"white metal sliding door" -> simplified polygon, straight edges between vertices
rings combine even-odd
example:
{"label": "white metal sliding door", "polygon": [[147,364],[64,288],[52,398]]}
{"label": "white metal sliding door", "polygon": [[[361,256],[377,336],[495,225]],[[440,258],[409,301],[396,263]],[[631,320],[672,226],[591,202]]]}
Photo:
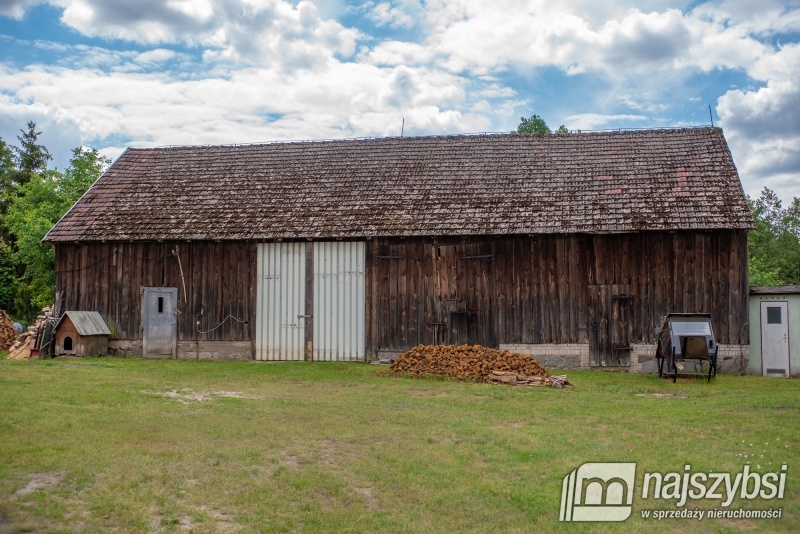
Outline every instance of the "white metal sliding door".
{"label": "white metal sliding door", "polygon": [[316,242],[314,246],[314,303],[313,356],[314,360],[336,361],[351,360],[365,360],[365,242]]}
{"label": "white metal sliding door", "polygon": [[306,243],[264,243],[258,245],[257,286],[256,360],[304,360],[306,273]]}

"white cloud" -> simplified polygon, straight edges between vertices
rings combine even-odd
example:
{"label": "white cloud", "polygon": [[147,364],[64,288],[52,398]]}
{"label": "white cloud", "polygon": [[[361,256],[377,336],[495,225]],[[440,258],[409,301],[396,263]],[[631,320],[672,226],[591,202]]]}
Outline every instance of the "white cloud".
{"label": "white cloud", "polygon": [[[348,57],[354,53],[359,32],[351,28],[346,28],[334,20],[322,18],[313,2],[303,1],[296,4],[284,0],[170,0],[166,2],[159,0],[53,0],[49,2],[63,8],[61,22],[86,36],[122,40],[154,45],[163,44],[182,44],[205,49],[207,59],[236,60],[251,64],[278,65],[288,69],[311,68],[333,56]],[[4,9],[0,4],[0,13],[22,14],[33,2],[12,2]]]}
{"label": "white cloud", "polygon": [[253,142],[270,140],[395,135],[402,118],[406,119],[406,131],[415,135],[448,133],[489,127],[488,119],[459,111],[466,104],[466,80],[447,73],[433,72],[423,68],[381,68],[331,60],[324,69],[316,71],[297,71],[290,74],[263,69],[245,69],[233,72],[226,78],[177,81],[159,73],[103,72],[96,70],[60,68],[31,68],[21,71],[0,68],[0,115],[12,112],[17,115],[34,112],[74,124],[80,131],[82,139],[128,138],[148,145]]}
{"label": "white cloud", "polygon": [[28,9],[40,3],[44,3],[45,0],[0,0],[0,16],[7,16],[18,20],[22,18]]}
{"label": "white cloud", "polygon": [[782,190],[793,196],[800,196],[800,89],[797,82],[800,75],[800,44],[786,45],[775,54],[762,58],[751,70],[753,77],[767,81],[766,86],[753,89],[737,89],[729,91],[719,98],[717,110],[721,118],[741,175],[752,191],[760,189],[765,185],[774,188],[780,185]]}
{"label": "white cloud", "polygon": [[177,55],[174,51],[165,49],[158,48],[141,53],[137,55],[134,61],[138,63],[150,64],[155,63],[159,63],[173,59]]}
{"label": "white cloud", "polygon": [[[693,123],[679,113],[721,95],[716,107],[746,187],[778,183],[800,195],[792,182],[800,182],[800,93],[796,87],[800,78],[800,3],[781,0],[619,0],[604,2],[593,0],[494,0],[373,0],[350,8],[341,0],[319,2],[276,0],[48,0],[63,9],[61,22],[85,36],[116,40],[113,48],[34,41],[33,47],[56,58],[48,66],[0,67],[0,117],[34,117],[90,139],[110,139],[109,144],[229,143],[267,140],[397,134],[404,117],[409,134],[513,129],[514,118],[534,112],[559,117],[570,129],[593,129],[635,123],[646,125]],[[586,88],[545,97],[538,87],[540,74],[554,68]],[[0,15],[19,18],[39,0],[0,0]],[[709,80],[724,71],[744,87],[710,88]],[[344,14],[367,24],[358,28],[346,27],[334,17]]]}
{"label": "white cloud", "polygon": [[597,129],[602,126],[604,126],[622,121],[646,121],[648,117],[640,115],[631,115],[627,114],[615,115],[605,115],[590,113],[585,113],[568,116],[565,120],[565,125],[571,130],[588,130]]}
{"label": "white cloud", "polygon": [[379,27],[406,28],[410,28],[416,25],[420,19],[423,8],[420,1],[416,0],[394,0],[396,1],[368,2],[362,5],[357,11],[361,11],[366,13],[369,20]]}

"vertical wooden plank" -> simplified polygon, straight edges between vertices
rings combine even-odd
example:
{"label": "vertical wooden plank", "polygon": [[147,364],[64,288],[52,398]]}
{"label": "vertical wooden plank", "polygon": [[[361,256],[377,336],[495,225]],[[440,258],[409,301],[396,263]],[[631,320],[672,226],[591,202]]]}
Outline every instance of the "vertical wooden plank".
{"label": "vertical wooden plank", "polygon": [[684,256],[685,268],[684,305],[684,309],[688,312],[695,313],[700,311],[697,307],[695,299],[696,288],[697,262],[695,247],[696,241],[695,236],[689,233],[683,233],[685,252]]}
{"label": "vertical wooden plank", "polygon": [[543,257],[544,252],[542,248],[542,242],[540,237],[534,237],[531,242],[531,250],[530,254],[532,267],[531,272],[530,284],[531,298],[531,325],[533,333],[533,344],[546,343],[544,314],[542,302],[544,298],[542,280],[544,276],[545,264]]}
{"label": "vertical wooden plank", "polygon": [[408,341],[409,317],[409,299],[407,277],[407,244],[404,242],[397,245],[397,254],[399,257],[396,261],[397,266],[398,286],[398,316],[397,320],[398,326],[398,349],[405,351],[410,348]]}
{"label": "vertical wooden plank", "polygon": [[523,343],[524,313],[524,304],[522,301],[522,267],[520,266],[522,237],[515,236],[510,239],[510,277],[511,283],[510,287],[511,313],[511,329],[509,343]]}
{"label": "vertical wooden plank", "polygon": [[434,244],[426,242],[423,246],[423,292],[425,323],[422,333],[425,344],[434,344],[434,329],[431,323],[435,322],[434,288],[435,270],[435,256],[436,252]]}
{"label": "vertical wooden plank", "polygon": [[573,307],[573,304],[569,294],[569,285],[571,266],[568,257],[568,238],[564,236],[557,236],[556,241],[556,256],[557,292],[558,298],[553,307],[558,310],[559,324],[557,343],[569,343],[571,335],[570,312]]}
{"label": "vertical wooden plank", "polygon": [[496,290],[496,286],[493,282],[494,278],[495,262],[493,258],[494,248],[490,240],[484,239],[480,243],[478,256],[483,256],[479,261],[481,276],[481,306],[482,310],[480,315],[481,331],[481,344],[488,347],[496,347],[496,332],[494,326],[494,319],[495,311],[492,306],[493,296]]}
{"label": "vertical wooden plank", "polygon": [[509,257],[513,255],[510,239],[504,238],[490,242],[490,250],[493,257],[491,261],[492,265],[490,283],[494,290],[490,292],[490,305],[493,315],[491,329],[495,343],[499,344],[508,343],[511,337],[508,326],[511,319],[510,307],[508,301],[510,274],[510,268],[507,272],[507,262]]}
{"label": "vertical wooden plank", "polygon": [[389,301],[390,295],[390,267],[391,261],[383,257],[389,256],[389,247],[385,240],[381,240],[379,248],[379,257],[376,262],[376,267],[378,271],[379,286],[378,289],[380,297],[379,301],[380,303],[379,307],[377,331],[379,340],[377,350],[390,348],[389,341],[390,315]]}
{"label": "vertical wooden plank", "polygon": [[601,364],[600,351],[600,318],[599,314],[600,306],[600,298],[599,291],[601,286],[594,284],[587,285],[588,303],[588,337],[590,361],[590,366],[598,366]]}
{"label": "vertical wooden plank", "polygon": [[419,289],[420,281],[419,241],[415,239],[406,244],[406,254],[407,300],[408,315],[407,320],[408,325],[406,342],[409,348],[413,347],[419,344],[419,337],[420,317],[419,313],[420,305],[419,299],[420,299]]}
{"label": "vertical wooden plank", "polygon": [[575,242],[577,262],[575,266],[578,274],[576,278],[574,290],[577,297],[576,301],[578,310],[578,332],[577,343],[589,343],[589,325],[590,321],[589,312],[589,295],[587,286],[591,281],[593,275],[591,266],[590,253],[591,253],[589,244],[591,240],[589,236],[583,235],[574,237]]}
{"label": "vertical wooden plank", "polygon": [[729,343],[736,344],[740,343],[741,332],[739,319],[741,302],[743,297],[742,292],[741,278],[742,274],[741,269],[742,263],[744,263],[740,253],[741,248],[740,234],[735,231],[731,231],[730,287],[729,324]]}
{"label": "vertical wooden plank", "polygon": [[545,244],[545,260],[546,276],[544,280],[545,308],[545,318],[547,326],[546,328],[548,343],[558,343],[557,339],[559,327],[559,323],[557,283],[558,276],[556,264],[557,259],[556,240],[553,235],[547,235],[544,240]]}
{"label": "vertical wooden plank", "polygon": [[715,312],[715,325],[718,329],[717,334],[722,343],[730,343],[731,338],[729,326],[728,316],[730,304],[730,280],[731,258],[732,251],[731,246],[731,232],[720,232],[719,268],[719,305]]}

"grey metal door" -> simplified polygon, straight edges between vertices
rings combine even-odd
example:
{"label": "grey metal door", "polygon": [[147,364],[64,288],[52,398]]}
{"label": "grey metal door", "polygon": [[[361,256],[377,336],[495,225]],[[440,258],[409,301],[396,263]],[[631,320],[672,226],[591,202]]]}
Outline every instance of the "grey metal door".
{"label": "grey metal door", "polygon": [[789,377],[789,342],[788,315],[788,302],[765,301],[761,303],[761,335],[762,369],[764,376]]}
{"label": "grey metal door", "polygon": [[313,251],[314,259],[313,342],[313,359],[328,361],[363,361],[365,357],[365,242],[315,242]]}
{"label": "grey metal door", "polygon": [[145,287],[143,294],[142,317],[143,331],[143,356],[175,357],[177,341],[177,313],[176,309],[177,297],[177,288],[155,287]]}
{"label": "grey metal door", "polygon": [[256,360],[305,360],[306,296],[306,243],[296,243],[262,243],[258,245],[257,282],[257,293]]}

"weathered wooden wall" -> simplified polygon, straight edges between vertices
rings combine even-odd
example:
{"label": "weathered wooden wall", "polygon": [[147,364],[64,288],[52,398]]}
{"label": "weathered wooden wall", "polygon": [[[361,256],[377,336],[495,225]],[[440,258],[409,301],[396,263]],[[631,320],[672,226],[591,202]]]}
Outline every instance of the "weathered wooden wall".
{"label": "weathered wooden wall", "polygon": [[[63,310],[98,311],[105,318],[116,339],[141,339],[142,301],[141,287],[178,287],[178,335],[181,340],[195,340],[195,322],[200,318],[202,330],[210,330],[229,315],[247,322],[243,324],[230,318],[217,329],[201,337],[206,340],[249,340],[253,338],[255,323],[256,245],[252,241],[196,242],[134,242],[88,243],[77,245],[55,244],[56,291],[63,292]],[[177,247],[186,283],[186,301],[177,258],[172,252]]]}
{"label": "weathered wooden wall", "polygon": [[[720,344],[749,344],[747,320],[747,244],[745,231],[719,231],[599,235],[550,235],[468,238],[371,239],[366,246],[366,341],[368,358],[381,350],[405,350],[420,343],[478,343],[489,346],[510,343],[548,344],[553,343],[654,343],[653,329],[668,312],[710,312]],[[212,340],[254,340],[257,273],[255,242],[241,241],[203,242],[127,242],[56,245],[56,290],[63,292],[65,309],[99,311],[118,339],[141,339],[142,286],[178,287],[178,331],[180,340],[194,340],[194,325],[203,307],[202,330],[214,327],[229,314],[249,324],[230,320],[202,338]],[[184,303],[184,292],[176,257],[171,253],[177,245],[183,267],[188,303]],[[614,313],[622,322],[609,330],[604,323]],[[608,332],[608,340],[595,338],[600,328]]]}
{"label": "weathered wooden wall", "polygon": [[367,352],[372,355],[379,350],[404,350],[421,343],[478,343],[494,347],[501,343],[589,343],[599,318],[597,307],[617,314],[620,302],[626,306],[625,332],[608,334],[625,343],[654,343],[653,327],[669,312],[711,312],[720,344],[749,344],[747,321],[747,244],[745,231],[717,231],[589,235],[544,235],[503,238],[375,239],[367,245]]}

